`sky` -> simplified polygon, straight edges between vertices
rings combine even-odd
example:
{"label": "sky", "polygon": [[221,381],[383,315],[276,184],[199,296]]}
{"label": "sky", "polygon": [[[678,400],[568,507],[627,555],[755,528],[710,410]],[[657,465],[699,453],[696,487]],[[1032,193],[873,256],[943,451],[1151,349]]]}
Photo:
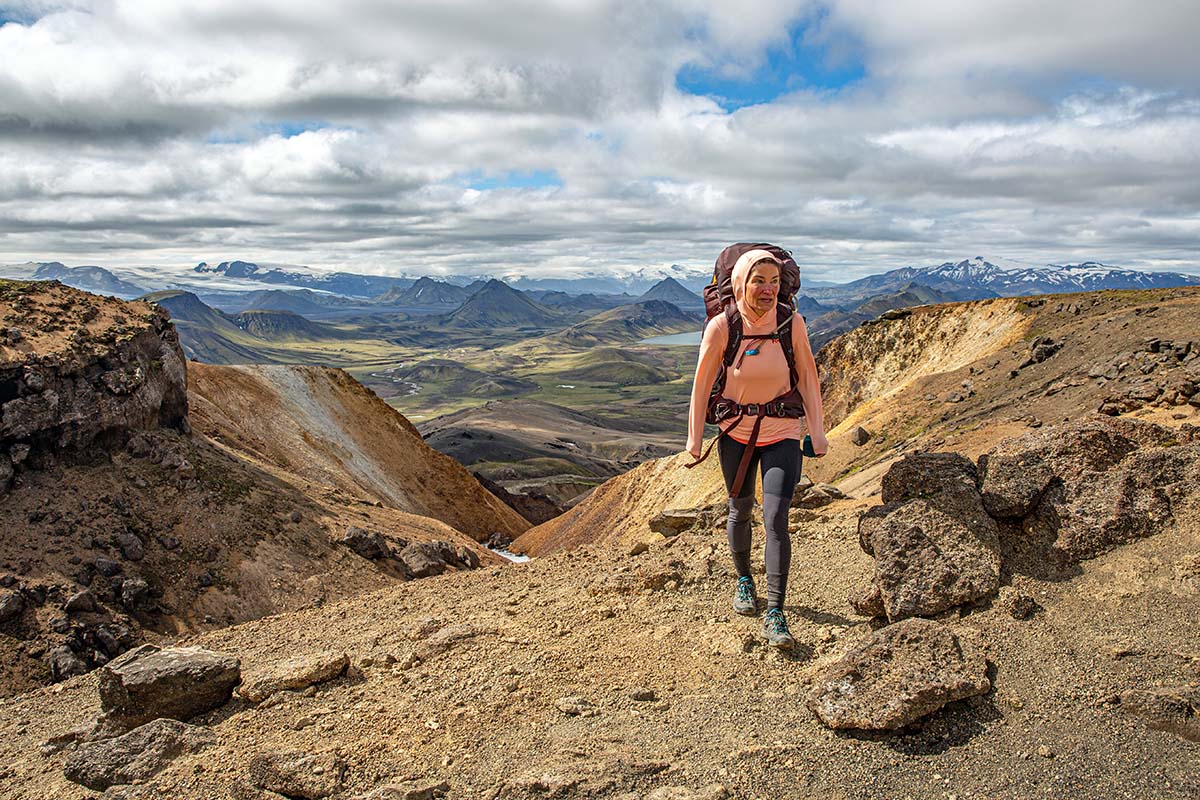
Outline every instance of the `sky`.
{"label": "sky", "polygon": [[766,240],[791,249],[807,279],[841,281],[902,266],[924,266],[979,256],[1026,266],[1094,260],[1123,267],[1200,273],[1200,9],[1195,0],[827,0],[341,0],[23,0],[0,3],[0,262],[59,260],[71,265],[179,265],[235,259],[382,274],[569,274],[616,272],[676,263],[707,270],[725,243]]}

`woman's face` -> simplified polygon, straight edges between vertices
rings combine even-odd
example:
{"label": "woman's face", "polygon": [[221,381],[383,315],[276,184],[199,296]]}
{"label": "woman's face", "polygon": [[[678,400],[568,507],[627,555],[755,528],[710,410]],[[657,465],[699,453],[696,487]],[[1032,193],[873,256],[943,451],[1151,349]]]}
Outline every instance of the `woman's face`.
{"label": "woman's face", "polygon": [[748,305],[757,311],[764,312],[774,307],[777,301],[780,282],[780,272],[778,264],[768,261],[762,261],[752,267],[749,274],[746,291]]}

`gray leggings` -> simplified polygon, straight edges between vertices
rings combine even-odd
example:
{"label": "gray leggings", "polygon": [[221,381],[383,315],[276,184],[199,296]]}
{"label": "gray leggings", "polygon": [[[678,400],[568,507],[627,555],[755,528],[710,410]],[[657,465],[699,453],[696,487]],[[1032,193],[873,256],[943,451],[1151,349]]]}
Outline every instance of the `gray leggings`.
{"label": "gray leggings", "polygon": [[[791,554],[791,545],[788,527],[788,511],[795,486],[801,474],[802,458],[799,439],[785,439],[765,446],[756,446],[739,497],[729,499],[727,530],[730,551],[739,577],[750,576],[751,514],[754,503],[755,471],[760,464],[763,481],[763,516],[766,533],[764,559],[768,585],[768,608],[783,608]],[[728,436],[722,436],[718,443],[718,454],[727,489],[732,488],[739,463],[746,446]]]}

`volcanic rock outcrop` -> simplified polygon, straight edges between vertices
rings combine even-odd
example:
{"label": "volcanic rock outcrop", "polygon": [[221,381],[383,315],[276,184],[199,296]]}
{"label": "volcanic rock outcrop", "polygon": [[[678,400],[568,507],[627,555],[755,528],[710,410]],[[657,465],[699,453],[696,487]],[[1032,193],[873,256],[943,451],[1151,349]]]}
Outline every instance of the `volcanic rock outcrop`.
{"label": "volcanic rock outcrop", "polygon": [[135,432],[166,427],[187,429],[186,371],[183,354],[167,315],[148,304],[102,299],[57,283],[0,281],[0,494],[26,465],[42,465],[60,458],[87,458],[94,442],[106,447],[119,446]]}

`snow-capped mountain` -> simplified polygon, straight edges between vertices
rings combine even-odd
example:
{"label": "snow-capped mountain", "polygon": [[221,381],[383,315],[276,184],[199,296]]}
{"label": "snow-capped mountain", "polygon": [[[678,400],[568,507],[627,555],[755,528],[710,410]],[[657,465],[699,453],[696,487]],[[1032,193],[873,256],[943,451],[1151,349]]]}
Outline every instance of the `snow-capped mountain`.
{"label": "snow-capped mountain", "polygon": [[905,284],[915,283],[945,293],[958,300],[1113,289],[1148,289],[1200,284],[1200,276],[1169,272],[1146,272],[1114,267],[1091,261],[1073,265],[1047,265],[1043,267],[1002,267],[982,257],[978,257],[929,267],[906,267],[867,277],[836,287],[815,287],[804,291],[818,300],[843,304],[863,299],[875,294],[896,291]]}

